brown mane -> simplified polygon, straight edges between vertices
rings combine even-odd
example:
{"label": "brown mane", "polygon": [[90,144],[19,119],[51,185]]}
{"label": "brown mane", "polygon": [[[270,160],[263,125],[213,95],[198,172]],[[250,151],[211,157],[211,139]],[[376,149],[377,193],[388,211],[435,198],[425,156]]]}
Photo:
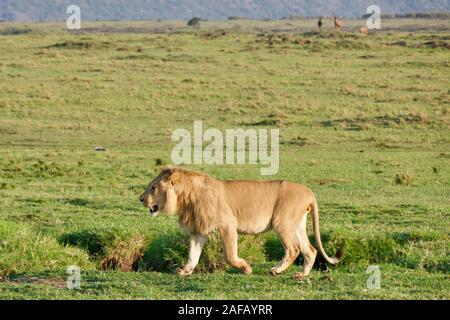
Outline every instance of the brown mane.
{"label": "brown mane", "polygon": [[180,224],[184,229],[190,233],[205,235],[213,231],[216,227],[213,217],[216,210],[217,198],[213,188],[209,187],[217,181],[206,174],[193,171],[182,168],[174,167],[166,167],[161,170],[161,174],[168,174],[167,180],[173,184],[177,195],[177,202],[176,206]]}

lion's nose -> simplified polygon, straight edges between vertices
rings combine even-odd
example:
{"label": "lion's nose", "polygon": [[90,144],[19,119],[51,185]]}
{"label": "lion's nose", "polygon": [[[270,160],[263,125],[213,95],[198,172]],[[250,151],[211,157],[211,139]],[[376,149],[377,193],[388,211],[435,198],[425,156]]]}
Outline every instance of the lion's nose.
{"label": "lion's nose", "polygon": [[140,202],[144,202],[145,199],[144,196],[142,196],[139,198]]}

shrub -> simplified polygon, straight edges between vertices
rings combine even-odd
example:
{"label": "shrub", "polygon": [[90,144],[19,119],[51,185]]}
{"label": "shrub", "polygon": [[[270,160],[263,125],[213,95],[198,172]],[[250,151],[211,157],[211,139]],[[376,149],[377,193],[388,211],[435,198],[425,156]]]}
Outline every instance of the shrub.
{"label": "shrub", "polygon": [[194,17],[188,21],[187,25],[192,27],[196,27],[200,26],[200,22],[202,21],[201,19],[197,17]]}

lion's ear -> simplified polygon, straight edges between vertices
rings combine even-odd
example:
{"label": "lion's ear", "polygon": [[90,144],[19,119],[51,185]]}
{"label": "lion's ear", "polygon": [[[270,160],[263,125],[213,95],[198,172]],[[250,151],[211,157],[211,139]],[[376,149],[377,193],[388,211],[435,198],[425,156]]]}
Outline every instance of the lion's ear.
{"label": "lion's ear", "polygon": [[181,172],[174,170],[172,170],[166,178],[165,181],[168,184],[172,186],[176,184],[177,182],[181,180]]}
{"label": "lion's ear", "polygon": [[160,168],[160,174],[170,174],[174,172],[176,168],[172,166],[163,166],[161,167]]}

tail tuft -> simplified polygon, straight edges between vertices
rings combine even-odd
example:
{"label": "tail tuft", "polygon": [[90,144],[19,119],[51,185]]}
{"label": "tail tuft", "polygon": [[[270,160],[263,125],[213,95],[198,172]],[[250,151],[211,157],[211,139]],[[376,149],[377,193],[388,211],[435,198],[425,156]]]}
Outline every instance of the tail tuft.
{"label": "tail tuft", "polygon": [[343,244],[337,251],[335,255],[336,261],[337,259],[336,264],[341,261],[341,260],[345,253],[345,249]]}

